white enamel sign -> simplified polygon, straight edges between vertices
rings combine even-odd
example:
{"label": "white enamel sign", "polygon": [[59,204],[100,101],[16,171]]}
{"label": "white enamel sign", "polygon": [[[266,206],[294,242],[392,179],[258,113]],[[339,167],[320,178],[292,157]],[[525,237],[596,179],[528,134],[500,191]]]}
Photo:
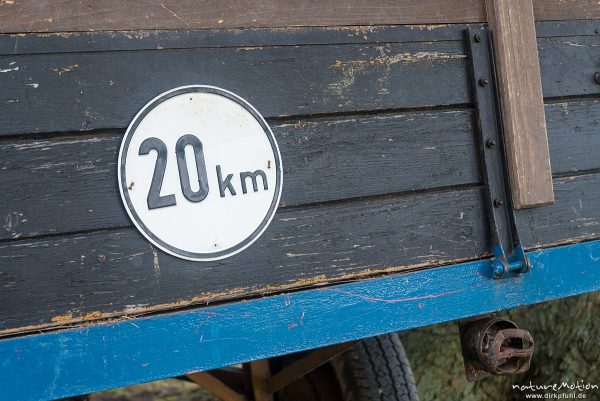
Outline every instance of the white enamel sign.
{"label": "white enamel sign", "polygon": [[254,242],[264,231],[271,221],[280,199],[282,184],[282,165],[279,150],[273,134],[262,116],[247,102],[231,92],[214,87],[194,85],[174,89],[164,93],[149,102],[136,116],[128,128],[122,143],[119,156],[119,186],[125,207],[134,224],[148,240],[166,252],[185,259],[203,261],[222,259],[238,253]]}

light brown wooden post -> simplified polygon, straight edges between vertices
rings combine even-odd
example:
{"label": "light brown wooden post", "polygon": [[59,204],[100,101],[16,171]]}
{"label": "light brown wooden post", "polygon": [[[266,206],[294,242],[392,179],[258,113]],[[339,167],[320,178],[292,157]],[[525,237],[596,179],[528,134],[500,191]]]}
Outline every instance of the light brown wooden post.
{"label": "light brown wooden post", "polygon": [[486,0],[487,14],[492,36],[496,66],[498,74],[498,84],[504,129],[504,137],[512,195],[515,208],[525,208],[554,202],[554,197],[545,117],[533,11],[532,0]]}
{"label": "light brown wooden post", "polygon": [[206,372],[195,372],[187,375],[188,378],[198,384],[213,395],[224,401],[246,401],[246,398],[229,387],[211,374]]}
{"label": "light brown wooden post", "polygon": [[269,389],[270,371],[269,363],[268,359],[255,361],[250,363],[250,367],[254,392],[255,401],[273,401],[273,396]]}

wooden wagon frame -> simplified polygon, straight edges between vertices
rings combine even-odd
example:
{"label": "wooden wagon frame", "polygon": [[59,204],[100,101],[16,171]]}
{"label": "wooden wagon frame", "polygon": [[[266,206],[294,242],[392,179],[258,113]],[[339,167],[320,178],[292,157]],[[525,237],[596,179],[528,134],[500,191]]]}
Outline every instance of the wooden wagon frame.
{"label": "wooden wagon frame", "polygon": [[[390,2],[353,0],[291,3],[269,0],[254,4],[238,1],[194,3],[174,0],[156,4],[147,1],[47,2],[0,0],[0,211],[5,225],[0,234],[0,399],[53,399],[222,367],[600,290],[600,6],[593,0],[488,1],[476,0]],[[286,179],[280,207],[271,226],[258,242],[233,258],[213,262],[182,261],[153,247],[132,226],[117,195],[116,159],[123,132],[141,106],[166,89],[197,83],[227,87],[250,101],[266,117],[280,145]]]}

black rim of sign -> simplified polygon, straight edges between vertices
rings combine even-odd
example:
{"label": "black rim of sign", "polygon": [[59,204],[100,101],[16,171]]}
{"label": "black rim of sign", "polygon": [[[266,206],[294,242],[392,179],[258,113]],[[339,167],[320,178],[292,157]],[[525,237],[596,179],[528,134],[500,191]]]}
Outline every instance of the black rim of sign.
{"label": "black rim of sign", "polygon": [[[272,132],[263,117],[245,100],[232,93],[219,88],[207,86],[187,86],[163,94],[156,98],[144,107],[143,111],[135,117],[126,132],[120,152],[120,184],[122,197],[126,204],[129,213],[135,224],[149,240],[160,248],[172,254],[197,261],[224,258],[233,255],[249,245],[259,237],[270,222],[276,210],[281,190],[281,164],[279,150]],[[199,253],[186,251],[173,246],[163,241],[150,230],[143,222],[135,210],[129,196],[125,168],[130,141],[136,131],[138,126],[148,113],[165,101],[179,95],[198,92],[215,94],[223,96],[239,104],[252,115],[261,126],[270,143],[275,158],[276,182],[274,194],[269,209],[261,223],[251,234],[238,244],[220,251],[207,253]]]}

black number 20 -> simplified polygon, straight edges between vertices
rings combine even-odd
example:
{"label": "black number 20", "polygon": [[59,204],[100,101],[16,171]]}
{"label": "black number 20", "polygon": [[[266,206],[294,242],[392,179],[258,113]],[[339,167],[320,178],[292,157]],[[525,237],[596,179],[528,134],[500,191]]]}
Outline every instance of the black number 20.
{"label": "black number 20", "polygon": [[[209,189],[202,143],[195,135],[187,134],[180,137],[176,144],[175,151],[177,160],[180,182],[184,197],[191,202],[199,202],[207,197]],[[161,140],[152,136],[143,141],[139,149],[139,155],[147,155],[153,148],[157,153],[157,157],[154,171],[147,199],[148,209],[153,209],[176,205],[176,199],[174,194],[160,196],[167,162],[167,157],[168,153],[166,144]],[[196,168],[198,177],[199,187],[198,191],[192,191],[186,160],[185,151],[186,145],[191,145],[194,151]]]}

